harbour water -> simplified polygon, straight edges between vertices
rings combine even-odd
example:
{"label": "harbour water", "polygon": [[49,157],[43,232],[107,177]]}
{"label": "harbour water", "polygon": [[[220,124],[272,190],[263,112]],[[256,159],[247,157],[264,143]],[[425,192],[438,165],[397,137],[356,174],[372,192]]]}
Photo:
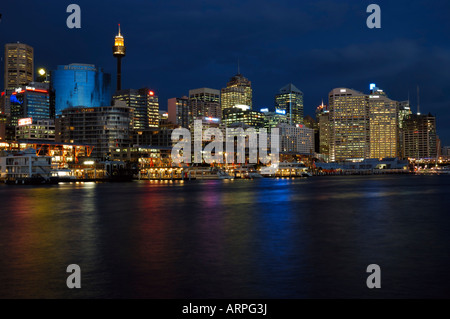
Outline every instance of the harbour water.
{"label": "harbour water", "polygon": [[[118,184],[99,183],[65,184],[46,186],[14,186],[0,185],[0,298],[317,298],[450,298],[450,176],[388,176],[341,176],[304,179],[221,180],[181,182],[154,182],[146,181]],[[69,290],[66,285],[66,267],[71,264],[79,264],[82,272],[82,289]],[[366,285],[366,267],[377,263],[381,268],[382,289],[369,290]]]}

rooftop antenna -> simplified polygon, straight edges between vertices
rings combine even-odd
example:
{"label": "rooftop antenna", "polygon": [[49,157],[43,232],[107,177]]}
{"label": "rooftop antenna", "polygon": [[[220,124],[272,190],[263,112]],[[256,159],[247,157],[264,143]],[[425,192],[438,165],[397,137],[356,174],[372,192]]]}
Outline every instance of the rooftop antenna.
{"label": "rooftop antenna", "polygon": [[420,110],[420,89],[418,84],[417,89],[417,115],[421,115]]}
{"label": "rooftop antenna", "polygon": [[240,74],[240,58],[238,58],[238,74]]}

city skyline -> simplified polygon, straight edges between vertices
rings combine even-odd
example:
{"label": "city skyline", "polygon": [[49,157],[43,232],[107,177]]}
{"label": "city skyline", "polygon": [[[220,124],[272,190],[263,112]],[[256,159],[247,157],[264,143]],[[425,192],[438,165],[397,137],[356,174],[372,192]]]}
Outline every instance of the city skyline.
{"label": "city skyline", "polygon": [[[82,28],[70,30],[65,25],[65,2],[43,10],[30,1],[29,6],[36,9],[25,12],[23,25],[10,27],[14,20],[15,3],[8,3],[2,11],[3,17],[0,27],[2,44],[19,41],[35,47],[35,68],[46,67],[51,70],[62,64],[79,63],[95,64],[115,76],[116,62],[110,53],[111,41],[117,33],[117,23],[121,23],[123,33],[129,49],[127,58],[123,62],[123,88],[149,87],[160,97],[161,109],[167,109],[167,99],[187,95],[190,89],[201,87],[223,88],[231,76],[237,73],[239,60],[241,73],[252,81],[254,109],[273,106],[273,96],[287,83],[292,83],[304,92],[304,115],[313,115],[316,108],[333,88],[344,87],[367,93],[370,83],[376,83],[394,100],[407,100],[409,94],[413,113],[417,110],[416,86],[421,85],[421,110],[437,116],[438,133],[444,146],[450,143],[450,130],[445,124],[450,118],[448,108],[450,97],[446,92],[449,77],[444,71],[450,64],[446,35],[435,31],[436,25],[428,23],[431,18],[438,18],[449,4],[436,3],[427,17],[420,18],[413,7],[424,1],[412,1],[411,7],[379,1],[383,11],[383,28],[376,31],[365,27],[367,3],[355,4],[344,0],[341,5],[324,2],[311,3],[303,0],[302,5],[288,1],[278,2],[271,12],[267,3],[258,6],[253,0],[237,4],[236,11],[220,10],[222,6],[214,1],[205,5],[198,1],[190,2],[190,8],[178,1],[170,1],[172,10],[165,4],[144,4],[159,14],[153,22],[145,20],[146,10],[137,10],[128,5],[126,15],[113,5],[107,8],[79,0],[82,10]],[[296,13],[315,27],[301,23],[296,27],[276,15],[292,15]],[[246,21],[239,10],[253,8],[255,17],[261,17],[273,30],[252,18]],[[221,24],[230,19],[244,27],[236,30],[236,26],[207,28],[214,20]],[[184,25],[197,14],[205,14],[205,19],[193,26]],[[161,17],[178,17],[179,24],[168,26]],[[174,39],[179,39],[187,50],[174,50]],[[341,27],[345,40],[332,30],[332,25]],[[56,36],[64,51],[52,50]],[[43,21],[37,21],[34,15],[56,17]],[[206,36],[214,43],[198,47],[197,43],[204,42]],[[41,36],[51,28],[53,36]],[[188,34],[196,41],[185,42]],[[87,45],[88,50],[76,44],[81,42]],[[222,32],[237,31],[226,37]],[[393,15],[402,9],[401,18]],[[216,38],[221,38],[224,44],[218,44]],[[289,38],[295,41],[282,42]]]}

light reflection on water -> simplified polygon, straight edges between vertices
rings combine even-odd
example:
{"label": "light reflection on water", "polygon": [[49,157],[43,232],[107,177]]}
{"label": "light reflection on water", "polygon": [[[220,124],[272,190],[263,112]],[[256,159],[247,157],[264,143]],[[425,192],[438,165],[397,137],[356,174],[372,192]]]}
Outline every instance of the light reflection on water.
{"label": "light reflection on water", "polygon": [[[48,298],[69,297],[210,298],[353,298],[449,297],[450,292],[445,283],[449,281],[450,218],[447,211],[450,178],[443,176],[358,176],[354,177],[329,177],[293,180],[217,181],[196,181],[184,183],[138,182],[126,184],[65,184],[47,187],[16,187],[0,186],[0,297],[43,297]],[[383,289],[376,291],[368,290],[365,285],[367,264],[378,263],[383,271]],[[66,266],[73,263],[80,264],[82,271],[82,290],[66,289]]]}

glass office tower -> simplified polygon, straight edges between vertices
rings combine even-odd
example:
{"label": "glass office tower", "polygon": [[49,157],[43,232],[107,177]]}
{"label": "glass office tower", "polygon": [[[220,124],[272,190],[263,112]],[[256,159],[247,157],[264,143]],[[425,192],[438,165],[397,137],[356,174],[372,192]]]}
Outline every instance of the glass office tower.
{"label": "glass office tower", "polygon": [[93,107],[110,106],[112,96],[111,75],[103,72],[101,69],[97,69],[94,65],[82,64],[72,64],[59,66],[52,74],[52,86],[55,91],[55,100],[56,114],[60,115],[62,110],[72,107]]}

